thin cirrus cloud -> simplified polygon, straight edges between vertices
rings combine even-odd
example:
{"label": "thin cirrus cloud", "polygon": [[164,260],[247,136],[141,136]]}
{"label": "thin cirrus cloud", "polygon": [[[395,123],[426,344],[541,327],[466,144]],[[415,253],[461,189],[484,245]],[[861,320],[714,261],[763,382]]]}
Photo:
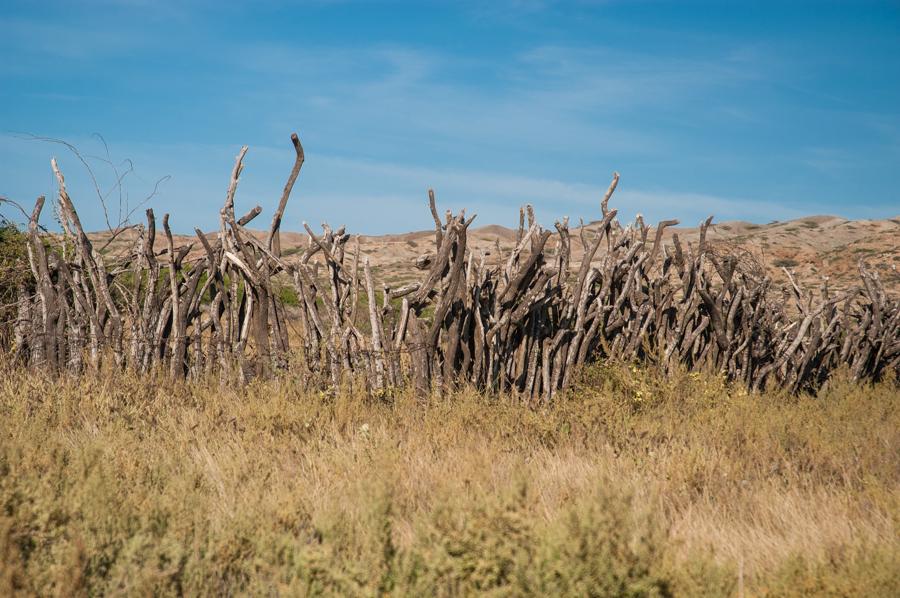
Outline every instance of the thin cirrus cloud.
{"label": "thin cirrus cloud", "polygon": [[[601,185],[486,170],[419,167],[398,163],[322,154],[309,156],[285,216],[286,229],[298,230],[302,221],[346,224],[355,232],[370,234],[428,229],[431,221],[425,200],[427,188],[435,189],[441,209],[465,209],[478,215],[477,224],[515,225],[518,205],[532,204],[545,224],[564,217],[589,222],[599,218],[599,203],[612,172]],[[194,227],[215,228],[214,217],[222,201],[237,147],[205,144],[139,145],[132,160],[144,166],[126,179],[127,203],[133,208],[152,192],[157,179],[146,177],[147,171],[165,172],[177,167],[177,156],[188,154],[200,157],[191,173],[175,181],[164,181],[161,193],[151,204],[159,214],[172,211],[175,230],[189,233]],[[640,213],[650,222],[676,216],[688,227],[709,216],[716,216],[718,221],[735,220],[788,219],[811,213],[810,209],[744,198],[664,189],[642,188],[624,176],[612,203],[626,220]],[[11,163],[29,169],[34,194],[54,195],[55,182],[48,166],[50,155],[58,156],[70,188],[89,228],[103,228],[96,192],[81,163],[63,147],[30,140],[25,157],[20,152]],[[287,147],[250,147],[236,200],[238,212],[260,204],[267,214],[276,203],[292,157]],[[114,188],[109,169],[92,160],[104,194]],[[0,137],[0,156],[12,156],[12,149],[20,146],[21,138]],[[96,139],[78,139],[75,145],[90,150],[101,150]],[[373,223],[373,214],[381,216]]]}
{"label": "thin cirrus cloud", "polygon": [[[342,124],[373,131],[367,142],[377,146],[395,138],[408,145],[410,137],[419,137],[418,142],[445,148],[456,147],[459,154],[470,154],[466,148],[471,147],[514,153],[531,145],[536,152],[658,152],[664,150],[664,140],[649,132],[590,117],[585,112],[629,113],[673,83],[671,77],[691,77],[686,68],[674,74],[669,66],[644,65],[630,73],[627,65],[615,70],[593,67],[581,62],[585,57],[574,50],[566,61],[574,72],[562,73],[547,66],[549,49],[537,49],[515,59],[510,65],[492,68],[495,77],[508,83],[501,89],[462,82],[447,83],[446,76],[465,68],[488,68],[473,58],[462,59],[400,47],[370,47],[354,50],[307,49],[301,52],[292,46],[266,47],[239,50],[241,67],[280,81],[274,94],[266,87],[248,90],[237,102],[263,106],[268,121],[302,120],[303,111],[312,109],[309,122],[326,132],[325,121],[339,131]],[[564,48],[552,48],[555,61],[563,61]],[[544,54],[542,69],[534,67],[537,53]]]}
{"label": "thin cirrus cloud", "polygon": [[[492,171],[421,167],[371,160],[328,155],[311,155],[299,180],[286,213],[285,228],[299,230],[301,221],[347,224],[352,231],[369,234],[427,229],[431,221],[425,200],[427,188],[435,189],[441,209],[465,209],[478,215],[477,224],[515,224],[518,205],[532,204],[545,224],[564,217],[589,222],[599,217],[599,201],[607,186]],[[192,173],[162,184],[162,192],[151,204],[159,214],[173,212],[173,225],[178,232],[190,232],[194,227],[215,228],[213,216],[222,203],[230,169],[238,147],[203,144],[168,145],[138,144],[133,161],[144,166],[126,178],[127,206],[134,209],[153,189],[157,180],[146,176],[147,171],[164,172],[175,167],[179,155],[203,156]],[[782,219],[802,215],[800,211],[733,198],[658,189],[640,189],[624,177],[612,203],[627,220],[640,211],[648,220],[661,220],[677,212],[686,225],[692,225],[711,214],[753,220],[761,206],[769,217]],[[38,193],[53,197],[56,183],[49,168],[49,156],[57,156],[86,225],[97,230],[104,226],[96,191],[81,163],[62,146],[33,140],[22,146],[23,138],[0,136],[0,156],[7,155],[15,166],[27,169],[33,194],[12,196],[26,206]],[[236,202],[238,211],[245,211],[258,204],[268,213],[277,201],[291,158],[288,148],[252,147],[247,155]],[[75,139],[93,166],[104,195],[114,189],[112,173],[91,157],[103,152],[97,139]],[[390,225],[372,221],[372,213],[380,214]],[[19,151],[14,157],[12,149],[26,148],[24,155]],[[108,202],[115,209],[116,192]],[[345,183],[337,188],[333,183],[337,179]],[[171,187],[177,185],[178,193],[171,193]]]}

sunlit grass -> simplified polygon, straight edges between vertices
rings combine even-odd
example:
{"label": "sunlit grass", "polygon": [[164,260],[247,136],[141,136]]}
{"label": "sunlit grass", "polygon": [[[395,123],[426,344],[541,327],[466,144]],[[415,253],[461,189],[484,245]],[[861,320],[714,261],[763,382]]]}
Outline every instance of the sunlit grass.
{"label": "sunlit grass", "polygon": [[836,381],[818,396],[752,395],[713,376],[680,374],[665,378],[638,368],[611,366],[589,369],[578,385],[547,409],[529,409],[510,396],[488,397],[466,390],[422,400],[402,392],[389,401],[375,401],[344,392],[335,397],[306,390],[290,377],[240,386],[215,382],[176,385],[118,373],[55,381],[4,368],[0,378],[0,593],[79,594],[228,594],[451,595],[491,592],[501,595],[857,595],[898,595],[900,493],[900,400],[894,381],[867,387]]}

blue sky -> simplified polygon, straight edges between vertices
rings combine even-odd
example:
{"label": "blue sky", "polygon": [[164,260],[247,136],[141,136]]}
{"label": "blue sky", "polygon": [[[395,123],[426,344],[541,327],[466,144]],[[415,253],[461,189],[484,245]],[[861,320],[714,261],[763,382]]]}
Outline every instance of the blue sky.
{"label": "blue sky", "polygon": [[[64,139],[89,156],[107,155],[94,133],[103,135],[115,164],[129,157],[135,166],[123,182],[131,206],[149,194],[159,177],[168,176],[149,203],[158,214],[169,211],[176,231],[215,227],[235,155],[243,143],[250,146],[238,195],[238,210],[260,204],[271,215],[294,158],[288,134],[299,132],[308,157],[286,214],[285,229],[300,230],[300,222],[346,224],[353,232],[380,233],[429,228],[426,188],[435,187],[440,206],[479,213],[478,224],[515,224],[519,204],[532,202],[545,226],[561,216],[596,220],[599,201],[614,169],[623,175],[615,204],[626,218],[640,212],[653,221],[674,216],[691,225],[711,213],[720,221],[738,219],[762,222],[824,212],[858,219],[900,215],[900,5],[896,2],[668,2],[500,0],[496,2],[219,2],[203,0],[112,0],[23,2],[3,0],[0,13],[0,194],[30,206],[37,195],[56,192],[48,158],[57,155],[87,228],[103,228],[102,210],[85,168],[65,147],[27,138],[27,134]],[[101,189],[110,191],[115,174],[101,161],[91,158]],[[120,196],[106,197],[115,214]]]}

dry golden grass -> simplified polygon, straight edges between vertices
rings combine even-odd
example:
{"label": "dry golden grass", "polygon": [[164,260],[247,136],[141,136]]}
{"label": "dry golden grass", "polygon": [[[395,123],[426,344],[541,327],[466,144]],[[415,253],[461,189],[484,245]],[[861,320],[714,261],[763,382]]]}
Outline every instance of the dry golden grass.
{"label": "dry golden grass", "polygon": [[240,386],[212,383],[174,386],[108,372],[76,380],[44,379],[0,368],[0,594],[101,594],[430,595],[746,595],[900,595],[900,398],[895,381],[864,387],[838,381],[818,396],[750,395],[711,376],[684,374],[665,379],[648,371],[612,365],[585,372],[583,380],[552,407],[533,411],[506,397],[486,397],[467,391],[422,402],[402,393],[388,401],[373,402],[342,391],[335,397],[310,392],[289,378]]}

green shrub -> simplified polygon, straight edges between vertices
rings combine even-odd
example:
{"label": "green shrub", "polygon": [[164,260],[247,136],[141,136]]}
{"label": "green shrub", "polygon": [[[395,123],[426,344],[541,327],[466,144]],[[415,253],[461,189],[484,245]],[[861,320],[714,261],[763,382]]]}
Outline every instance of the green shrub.
{"label": "green shrub", "polygon": [[782,258],[774,260],[773,264],[777,267],[792,268],[797,266],[800,264],[796,260],[789,258]]}
{"label": "green shrub", "polygon": [[13,324],[17,315],[17,305],[19,288],[22,284],[29,286],[33,284],[27,255],[26,236],[12,223],[4,220],[0,216],[0,342],[7,346],[6,338],[11,334]]}
{"label": "green shrub", "polygon": [[278,300],[283,304],[288,306],[295,307],[300,305],[299,297],[294,287],[286,285],[280,285],[276,291]]}

